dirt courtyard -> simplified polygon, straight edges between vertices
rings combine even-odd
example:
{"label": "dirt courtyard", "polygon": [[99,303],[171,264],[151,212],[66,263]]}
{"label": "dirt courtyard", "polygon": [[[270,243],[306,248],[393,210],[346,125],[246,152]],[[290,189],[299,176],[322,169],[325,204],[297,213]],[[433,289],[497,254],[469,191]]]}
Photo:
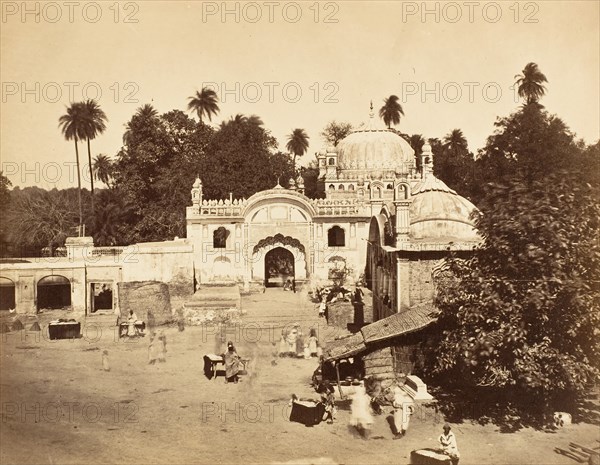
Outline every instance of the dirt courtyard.
{"label": "dirt courtyard", "polygon": [[[113,316],[94,316],[82,321],[84,337],[77,340],[50,341],[47,337],[47,321],[56,317],[51,312],[40,315],[45,336],[24,330],[2,334],[0,371],[2,414],[0,429],[1,464],[37,464],[123,463],[130,464],[247,464],[281,463],[408,464],[412,449],[436,446],[444,419],[430,409],[418,409],[405,439],[394,440],[387,421],[391,408],[384,408],[384,415],[376,416],[370,439],[361,439],[348,425],[349,411],[347,402],[341,404],[335,423],[308,427],[289,421],[289,402],[292,392],[302,398],[317,398],[309,383],[317,361],[273,357],[282,326],[298,321],[304,329],[318,324],[323,339],[325,330],[306,294],[269,289],[266,293],[243,298],[244,322],[231,336],[241,355],[252,359],[248,374],[237,384],[225,384],[223,376],[208,380],[203,373],[203,355],[214,351],[214,328],[188,326],[182,333],[173,327],[166,328],[167,363],[148,365],[148,337],[127,341],[116,337]],[[593,448],[600,437],[598,425],[576,424],[552,434],[525,428],[517,433],[503,434],[494,425],[452,424],[461,454],[460,464],[577,464],[572,460],[554,453],[554,446],[568,447],[570,440]],[[106,349],[109,354],[110,371],[102,370],[102,353]]]}

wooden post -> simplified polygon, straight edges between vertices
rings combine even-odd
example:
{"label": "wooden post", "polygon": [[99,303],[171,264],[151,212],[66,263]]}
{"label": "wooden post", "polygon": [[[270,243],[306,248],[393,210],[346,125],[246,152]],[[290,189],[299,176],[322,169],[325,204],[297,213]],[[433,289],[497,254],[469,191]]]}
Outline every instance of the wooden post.
{"label": "wooden post", "polygon": [[340,379],[339,368],[339,364],[337,360],[335,362],[336,376],[337,380],[337,384],[340,395],[340,399],[343,400],[344,398],[341,388]]}

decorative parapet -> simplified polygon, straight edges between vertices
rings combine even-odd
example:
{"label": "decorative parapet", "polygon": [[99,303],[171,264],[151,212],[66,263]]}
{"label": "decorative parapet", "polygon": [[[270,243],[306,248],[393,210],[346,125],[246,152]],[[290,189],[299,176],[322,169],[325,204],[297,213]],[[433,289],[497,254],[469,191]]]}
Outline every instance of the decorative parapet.
{"label": "decorative parapet", "polygon": [[187,208],[187,216],[221,216],[225,217],[238,216],[242,216],[242,212],[247,203],[246,199],[207,200],[205,199],[200,203]]}
{"label": "decorative parapet", "polygon": [[[187,217],[239,217],[243,216],[244,210],[251,201],[247,199],[205,200],[196,205],[187,207]],[[314,209],[318,216],[369,216],[370,212],[365,202],[357,199],[306,199]],[[296,195],[301,197],[305,196],[294,191],[282,191],[287,195]]]}
{"label": "decorative parapet", "polygon": [[317,199],[311,201],[316,211],[318,216],[369,216],[369,210],[364,202],[354,199]]}

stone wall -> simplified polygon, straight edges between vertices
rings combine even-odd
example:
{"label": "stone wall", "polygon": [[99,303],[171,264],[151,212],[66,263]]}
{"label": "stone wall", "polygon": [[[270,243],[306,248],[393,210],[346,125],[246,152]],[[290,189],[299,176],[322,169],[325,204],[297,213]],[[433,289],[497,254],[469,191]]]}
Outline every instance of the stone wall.
{"label": "stone wall", "polygon": [[384,346],[371,351],[362,357],[365,369],[365,376],[368,376],[380,382],[382,387],[384,389],[393,384],[396,378],[396,375],[394,371],[392,351],[390,346],[389,348]]}
{"label": "stone wall", "polygon": [[191,244],[181,238],[176,240],[150,243],[140,243],[129,246],[127,252],[121,257],[122,267],[122,282],[151,281],[162,282],[168,284],[170,293],[177,296],[188,296],[194,293],[194,273],[193,248]]}
{"label": "stone wall", "polygon": [[143,281],[139,282],[122,282],[118,283],[121,320],[127,321],[130,310],[133,310],[139,319],[148,323],[148,311],[152,312],[156,324],[158,325],[167,323],[173,320],[170,298],[169,289],[167,284],[153,281]]}

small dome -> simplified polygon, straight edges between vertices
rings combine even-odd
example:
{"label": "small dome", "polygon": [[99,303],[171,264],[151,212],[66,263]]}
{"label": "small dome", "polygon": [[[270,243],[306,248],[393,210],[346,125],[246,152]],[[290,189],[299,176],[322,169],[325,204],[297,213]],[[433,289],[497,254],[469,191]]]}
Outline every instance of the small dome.
{"label": "small dome", "polygon": [[199,188],[202,184],[202,183],[199,177],[197,177],[193,185],[193,188]]}
{"label": "small dome", "polygon": [[396,132],[388,129],[381,130],[366,130],[356,131],[350,134],[339,143],[337,148],[338,158],[338,166],[342,169],[347,169],[371,171],[376,170],[392,170],[407,173],[415,166],[414,151],[407,141]]}
{"label": "small dome", "polygon": [[410,209],[410,236],[414,239],[420,240],[433,239],[440,240],[471,241],[476,242],[480,240],[473,221],[470,217],[471,213],[477,209],[471,202],[459,195],[440,180],[430,174],[426,179],[417,185],[412,191],[413,199]]}

